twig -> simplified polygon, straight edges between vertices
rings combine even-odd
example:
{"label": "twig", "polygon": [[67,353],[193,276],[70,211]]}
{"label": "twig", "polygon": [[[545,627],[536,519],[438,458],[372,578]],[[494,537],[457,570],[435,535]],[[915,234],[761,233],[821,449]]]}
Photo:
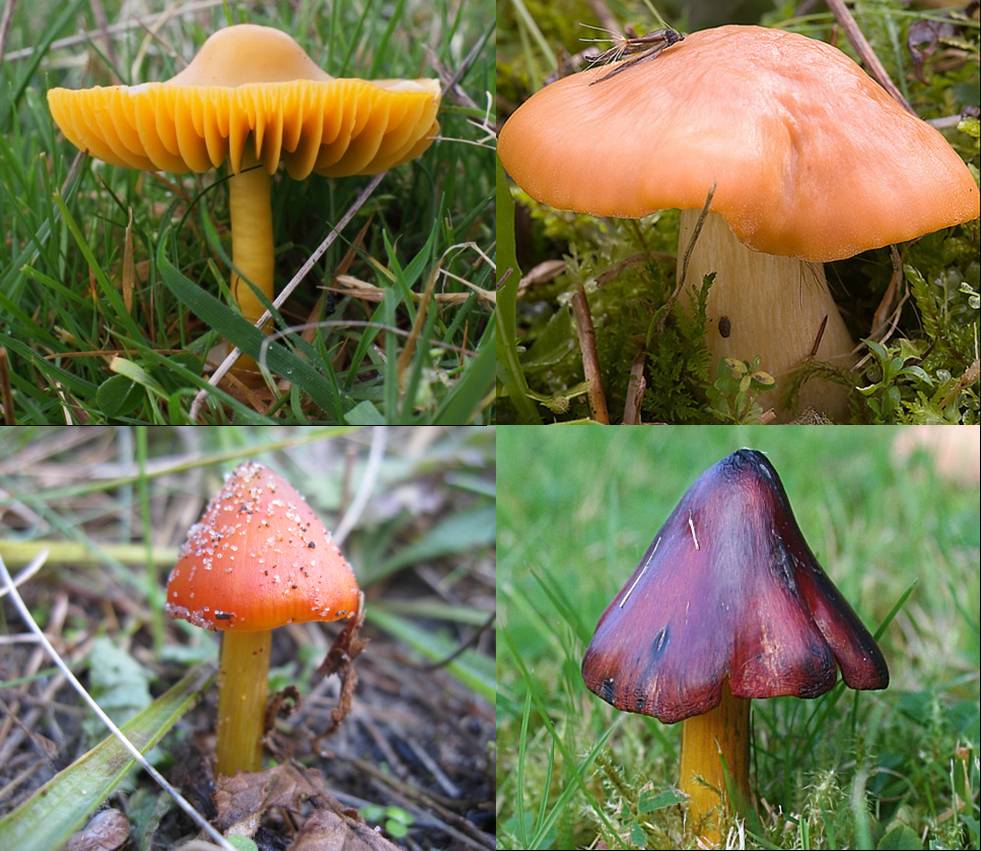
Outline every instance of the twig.
{"label": "twig", "polygon": [[874,338],[882,330],[889,320],[889,316],[894,306],[900,282],[903,278],[902,259],[896,247],[893,244],[890,248],[890,254],[893,270],[887,288],[880,301],[874,313],[870,332],[870,336]]}
{"label": "twig", "polygon": [[716,185],[714,182],[707,194],[691,237],[684,253],[682,264],[682,273],[673,293],[670,301],[675,300],[680,293],[686,281],[690,260],[704,224],[710,211],[712,199],[716,190]]}
{"label": "twig", "polygon": [[333,534],[333,539],[338,547],[342,546],[348,535],[357,523],[373,492],[382,460],[384,456],[387,440],[387,428],[383,426],[377,426],[371,430],[372,436],[372,441],[364,473],[356,495],[346,511]]}
{"label": "twig", "polygon": [[[190,818],[222,848],[228,851],[236,851],[233,846],[159,773],[108,716],[85,689],[50,643],[34,619],[19,593],[1,557],[0,559],[0,577],[3,581],[3,585],[9,592],[11,600],[27,627],[38,636],[39,642],[63,675],[92,710],[129,753]],[[43,563],[44,553],[38,557]]]}
{"label": "twig", "polygon": [[646,353],[641,351],[632,362],[626,396],[623,419],[623,424],[641,424],[641,403],[646,387],[646,380],[644,374],[644,367],[646,359]]}
{"label": "twig", "polygon": [[4,5],[2,17],[0,17],[0,65],[4,59],[6,41],[12,19],[13,12],[15,4],[15,0],[6,0]]}
{"label": "twig", "polygon": [[964,118],[962,114],[959,114],[930,119],[925,122],[938,129],[944,129],[958,126]]}
{"label": "twig", "polygon": [[809,360],[816,357],[828,323],[829,317],[826,313],[820,324],[816,333],[815,338],[808,356]]}
{"label": "twig", "polygon": [[[172,8],[159,14],[143,18],[136,18],[111,25],[104,31],[108,34],[116,34],[125,32],[129,30],[153,25],[160,19],[188,14],[222,5],[226,0],[202,0],[201,2],[189,3],[185,6],[176,10]],[[97,35],[103,33],[101,28],[56,40],[49,46],[49,51],[56,50],[89,42]],[[36,51],[36,47],[28,47],[10,53],[5,58],[10,61],[23,59],[31,57]],[[12,0],[8,0],[8,5],[13,6]]]}
{"label": "twig", "polygon": [[[46,561],[47,555],[47,551],[42,551],[38,556],[23,569],[13,581],[13,586],[18,587],[23,584],[39,571]],[[9,592],[9,588],[5,587],[0,590],[0,599]]]}
{"label": "twig", "polygon": [[417,311],[416,316],[405,344],[397,360],[396,373],[400,393],[404,388],[404,377],[415,351],[415,346],[424,326],[440,269],[441,264],[437,263],[429,274]]}
{"label": "twig", "polygon": [[[374,328],[405,337],[410,336],[410,331],[380,322],[365,320],[323,320],[316,322],[291,325],[267,336],[262,342],[257,363],[265,369],[269,346],[277,340],[294,333],[301,332],[310,328],[355,327]],[[459,346],[432,339],[430,345],[467,356],[475,356],[475,351],[464,346]]]}
{"label": "twig", "polygon": [[967,387],[977,382],[981,373],[981,362],[976,358],[973,363],[967,368],[941,402],[939,407],[942,409],[946,407]]}
{"label": "twig", "polygon": [[14,412],[14,405],[10,380],[9,369],[9,360],[7,351],[5,347],[0,346],[0,392],[2,392],[2,397],[4,420],[5,424],[9,426],[17,425]]}
{"label": "twig", "polygon": [[609,424],[609,418],[598,360],[594,327],[584,287],[580,281],[577,291],[572,297],[572,305],[582,357],[585,377],[588,387],[588,399],[593,418],[600,423]]}
{"label": "twig", "polygon": [[844,0],[827,0],[827,5],[845,31],[849,40],[870,73],[887,92],[911,114],[916,115],[915,111],[892,81],[883,65],[862,32],[855,19],[846,6]]}
{"label": "twig", "polygon": [[619,22],[607,5],[603,0],[589,0],[589,4],[592,10],[602,27],[612,32],[619,32],[620,28]]}
{"label": "twig", "polygon": [[626,268],[634,264],[650,260],[675,261],[677,256],[668,252],[654,251],[647,251],[633,254],[617,262],[596,276],[596,286],[600,288],[620,274]]}
{"label": "twig", "polygon": [[116,74],[115,68],[118,64],[115,48],[108,31],[108,20],[101,0],[89,0],[89,5],[99,33],[105,53],[111,64],[110,72],[111,82],[116,85],[121,82]]}
{"label": "twig", "polygon": [[[353,218],[378,186],[388,172],[383,172],[373,177],[359,194],[353,203],[271,304],[278,309],[289,297],[340,234],[343,229]],[[216,386],[239,358],[241,351],[236,346],[215,371],[208,382],[212,386]],[[196,421],[208,393],[206,389],[202,389],[195,396],[190,409],[189,417],[192,422]],[[253,323],[256,328],[261,328],[271,317],[271,311],[265,310],[259,318]]]}

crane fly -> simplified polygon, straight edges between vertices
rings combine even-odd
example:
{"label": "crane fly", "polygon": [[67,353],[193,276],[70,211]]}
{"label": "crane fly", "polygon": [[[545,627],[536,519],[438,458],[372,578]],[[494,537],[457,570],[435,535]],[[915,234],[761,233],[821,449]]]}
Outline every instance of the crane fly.
{"label": "crane fly", "polygon": [[603,82],[638,64],[655,59],[663,50],[683,40],[685,36],[681,33],[669,28],[662,28],[643,36],[638,36],[629,31],[624,35],[615,37],[616,44],[595,58],[591,64],[592,67],[608,64],[630,57],[616,68],[599,78],[591,82],[590,86]]}

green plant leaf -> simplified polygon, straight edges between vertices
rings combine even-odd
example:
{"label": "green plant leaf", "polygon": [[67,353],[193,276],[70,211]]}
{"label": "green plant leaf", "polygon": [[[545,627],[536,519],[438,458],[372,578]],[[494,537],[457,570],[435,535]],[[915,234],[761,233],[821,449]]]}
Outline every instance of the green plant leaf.
{"label": "green plant leaf", "polygon": [[[0,820],[0,848],[45,851],[59,849],[119,785],[136,762],[115,736],[110,735],[36,791],[30,798]],[[153,748],[192,706],[201,693],[214,680],[214,666],[204,665],[192,670],[175,685],[120,729],[143,754]]]}
{"label": "green plant leaf", "polygon": [[645,794],[641,796],[638,802],[638,812],[642,814],[646,814],[670,807],[683,802],[687,801],[687,796],[676,789],[667,789],[655,794]]}
{"label": "green plant leaf", "polygon": [[[210,327],[214,329],[245,353],[257,359],[264,337],[262,332],[217,299],[184,276],[167,257],[166,250],[170,237],[166,233],[160,241],[157,253],[157,261],[163,281],[176,298]],[[266,361],[271,371],[290,379],[324,409],[333,413],[337,420],[343,419],[343,411],[337,387],[331,387],[326,378],[311,365],[280,344],[274,343],[267,348]]]}
{"label": "green plant leaf", "polygon": [[[456,649],[456,645],[446,635],[418,627],[413,623],[387,611],[369,608],[367,617],[370,622],[389,633],[429,660],[436,661],[446,658]],[[493,703],[496,695],[496,678],[493,660],[474,651],[468,649],[446,665],[445,669],[463,684]]]}
{"label": "green plant leaf", "polygon": [[891,828],[881,838],[876,846],[877,849],[922,849],[923,845],[918,835],[909,827],[903,824]]}
{"label": "green plant leaf", "polygon": [[496,531],[496,514],[494,506],[483,506],[452,514],[376,567],[367,569],[364,584],[370,584],[411,564],[459,552],[470,551],[494,543]]}

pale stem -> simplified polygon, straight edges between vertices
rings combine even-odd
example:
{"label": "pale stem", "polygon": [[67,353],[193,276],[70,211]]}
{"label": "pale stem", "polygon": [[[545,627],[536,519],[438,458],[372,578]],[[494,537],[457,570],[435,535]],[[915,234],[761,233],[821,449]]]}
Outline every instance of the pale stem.
{"label": "pale stem", "polygon": [[[853,343],[828,288],[822,264],[754,251],[736,239],[720,214],[708,214],[689,261],[684,289],[693,296],[706,274],[717,273],[708,297],[706,343],[712,359],[713,378],[720,357],[749,361],[759,355],[761,368],[776,379],[776,389],[759,397],[764,407],[773,407],[779,421],[788,421],[810,410],[839,421],[847,414],[847,388],[835,382],[814,378],[804,383],[796,410],[789,410],[781,402],[793,374],[809,357],[846,369],[854,364]],[[680,219],[678,275],[700,211],[683,210]]]}

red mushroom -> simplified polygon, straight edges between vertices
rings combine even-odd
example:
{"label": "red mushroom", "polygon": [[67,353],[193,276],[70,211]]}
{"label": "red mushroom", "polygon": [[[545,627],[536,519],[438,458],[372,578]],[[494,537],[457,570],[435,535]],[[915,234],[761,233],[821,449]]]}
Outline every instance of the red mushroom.
{"label": "red mushroom", "polygon": [[166,610],[170,617],[184,619],[199,627],[223,632],[221,659],[216,760],[219,775],[261,769],[261,749],[272,629],[290,623],[343,620],[356,614],[360,605],[360,592],[352,570],[320,520],[303,499],[282,477],[258,463],[246,462],[236,468],[190,532],[168,581]]}
{"label": "red mushroom", "polygon": [[689,795],[690,824],[711,842],[719,842],[719,806],[725,801],[721,755],[736,786],[748,797],[749,699],[782,696],[817,697],[834,686],[839,668],[846,685],[856,689],[883,689],[890,680],[885,660],[871,635],[822,569],[803,537],[777,473],[762,453],[743,448],[711,467],[691,486],[653,540],[637,569],[602,615],[582,663],[586,686],[617,709],[651,715],[666,723],[683,722],[680,788]]}

